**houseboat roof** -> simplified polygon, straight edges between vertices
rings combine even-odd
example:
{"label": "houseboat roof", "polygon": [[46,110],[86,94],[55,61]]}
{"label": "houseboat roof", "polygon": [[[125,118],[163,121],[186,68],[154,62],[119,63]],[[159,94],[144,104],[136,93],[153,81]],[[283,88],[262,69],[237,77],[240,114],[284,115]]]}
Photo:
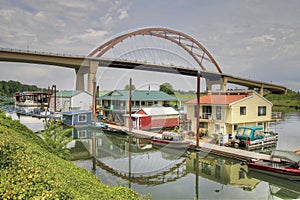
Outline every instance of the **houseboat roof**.
{"label": "houseboat roof", "polygon": [[[244,95],[246,94],[240,95],[230,95],[208,94],[208,95],[200,97],[200,103],[203,104],[221,105],[228,105],[235,102],[245,98],[249,96],[250,95]],[[186,102],[188,104],[197,104],[197,98]]]}
{"label": "houseboat roof", "polygon": [[88,93],[86,94],[93,95],[89,93],[90,92],[79,90],[62,90],[64,91],[60,91],[56,92],[56,96],[59,97],[68,97],[70,98],[79,94],[83,92]]}
{"label": "houseboat roof", "polygon": [[73,115],[82,114],[91,113],[91,111],[85,110],[74,110],[70,111],[61,113],[64,115]]}
{"label": "houseboat roof", "polygon": [[[179,99],[175,97],[167,94],[161,91],[157,91],[141,90],[133,90],[132,93],[132,101],[147,100],[157,100],[172,101],[176,101]],[[129,90],[114,90],[100,97],[100,99],[107,100],[123,100],[128,101],[129,99]]]}
{"label": "houseboat roof", "polygon": [[150,107],[148,108],[142,108],[135,113],[135,114],[140,115],[156,116],[163,115],[178,115],[179,113],[174,108],[170,107]]}
{"label": "houseboat roof", "polygon": [[25,91],[23,92],[18,92],[14,93],[14,96],[25,96],[38,95],[45,94],[43,95],[47,95],[50,93],[47,91]]}

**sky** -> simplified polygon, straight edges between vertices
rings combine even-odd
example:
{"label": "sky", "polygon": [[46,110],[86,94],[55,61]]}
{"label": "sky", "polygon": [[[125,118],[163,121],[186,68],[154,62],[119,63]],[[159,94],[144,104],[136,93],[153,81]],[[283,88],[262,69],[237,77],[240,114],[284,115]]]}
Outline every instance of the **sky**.
{"label": "sky", "polygon": [[[300,91],[300,0],[294,0],[163,0],[115,0],[71,0],[46,0],[42,1],[32,0],[0,0],[0,48],[9,48],[76,55],[87,55],[94,49],[110,38],[129,31],[147,27],[164,27],[180,31],[189,35],[196,39],[210,52],[221,67],[224,73],[266,82],[270,82],[284,86],[295,91]],[[55,84],[59,90],[75,89],[75,70],[53,66],[18,63],[1,62],[0,80],[14,80],[43,87],[47,87]],[[99,70],[97,82],[102,90],[123,89],[128,82],[129,77],[133,78],[133,84],[139,89],[150,86],[156,88],[164,82],[170,82],[174,89],[189,90],[196,88],[196,78],[175,76],[173,75],[142,72],[130,72],[122,70]]]}

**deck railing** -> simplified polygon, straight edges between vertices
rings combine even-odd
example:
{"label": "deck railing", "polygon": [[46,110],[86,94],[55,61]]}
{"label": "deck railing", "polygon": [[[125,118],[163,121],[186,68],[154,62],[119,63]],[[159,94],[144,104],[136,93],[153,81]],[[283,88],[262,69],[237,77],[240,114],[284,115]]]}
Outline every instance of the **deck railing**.
{"label": "deck railing", "polygon": [[282,119],[282,112],[272,112],[272,119]]}

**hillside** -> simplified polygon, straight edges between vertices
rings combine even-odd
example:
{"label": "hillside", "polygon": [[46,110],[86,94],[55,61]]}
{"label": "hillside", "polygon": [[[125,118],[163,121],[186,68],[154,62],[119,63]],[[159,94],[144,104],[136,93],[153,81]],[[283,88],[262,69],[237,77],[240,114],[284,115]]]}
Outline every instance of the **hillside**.
{"label": "hillside", "polygon": [[288,90],[288,92],[286,95],[280,94],[271,94],[271,93],[264,95],[265,98],[272,102],[275,107],[286,107],[300,109],[300,94],[295,92],[291,90]]}
{"label": "hillside", "polygon": [[6,117],[4,113],[0,111],[0,178],[0,195],[1,199],[86,199],[140,199],[136,192],[123,186],[111,187],[104,185],[97,177],[86,170],[76,166],[72,162],[61,159],[53,154],[49,153],[43,146],[43,141],[36,135],[26,127],[15,120],[11,120],[11,117]]}

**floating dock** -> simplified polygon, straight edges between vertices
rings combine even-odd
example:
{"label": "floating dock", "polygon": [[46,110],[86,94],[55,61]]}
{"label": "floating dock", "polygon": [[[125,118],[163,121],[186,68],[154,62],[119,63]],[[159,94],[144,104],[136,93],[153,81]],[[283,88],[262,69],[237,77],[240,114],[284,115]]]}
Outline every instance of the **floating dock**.
{"label": "floating dock", "polygon": [[[271,160],[271,156],[269,155],[238,149],[232,148],[230,147],[220,146],[217,144],[213,144],[205,142],[199,142],[199,147],[196,147],[196,141],[192,139],[184,139],[187,141],[191,142],[190,150],[201,151],[209,153],[226,157],[239,160],[241,161],[245,161],[250,158],[259,159]],[[108,123],[108,127],[112,129],[120,130],[126,132],[130,135],[135,135],[133,136],[144,138],[159,137],[162,135],[157,133],[146,131],[133,129],[130,133],[128,127],[120,126],[109,124]]]}

